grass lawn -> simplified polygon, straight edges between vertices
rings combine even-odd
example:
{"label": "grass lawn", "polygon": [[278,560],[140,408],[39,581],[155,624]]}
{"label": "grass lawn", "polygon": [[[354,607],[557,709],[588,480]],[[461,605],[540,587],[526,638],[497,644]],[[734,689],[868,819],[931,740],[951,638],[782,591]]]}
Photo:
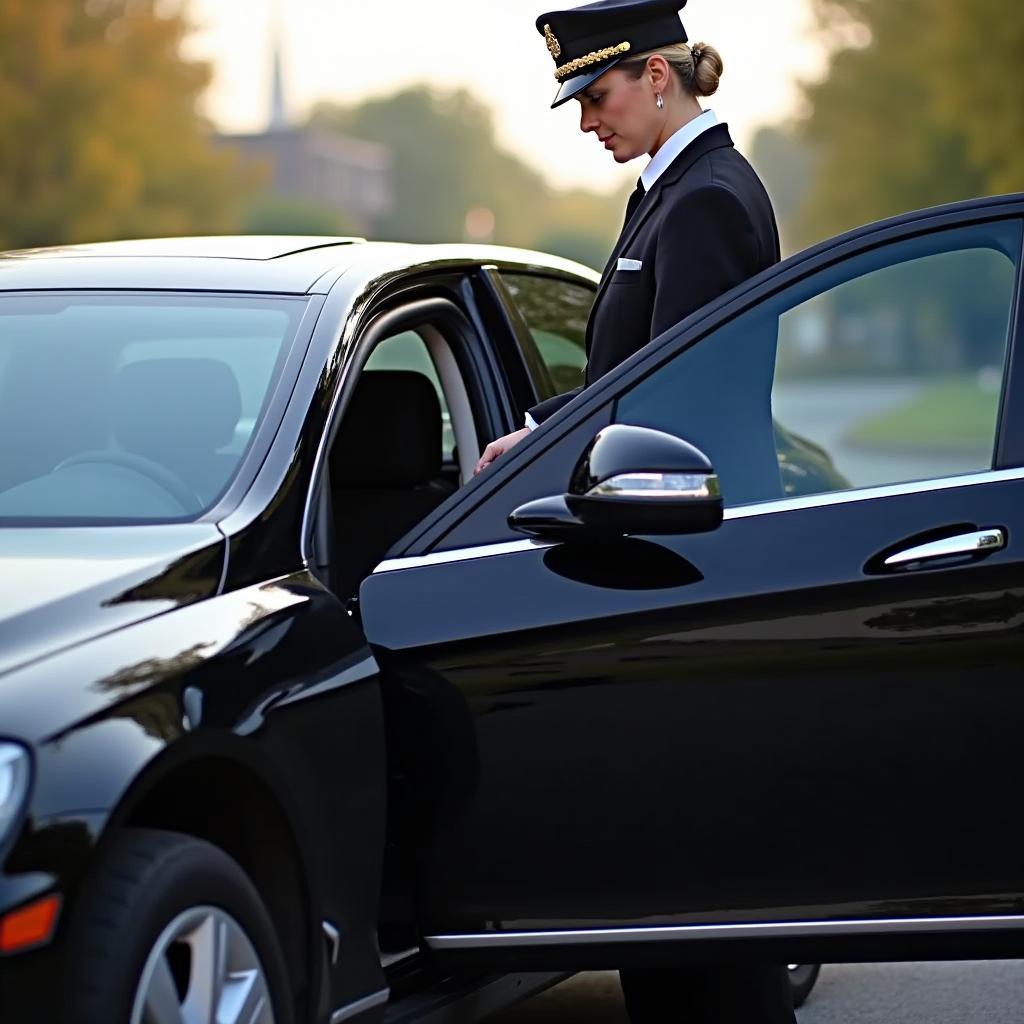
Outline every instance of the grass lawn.
{"label": "grass lawn", "polygon": [[898,407],[859,422],[849,431],[846,440],[859,447],[921,452],[931,450],[972,450],[991,445],[994,439],[999,397],[997,393],[981,388],[973,375],[946,379],[928,387],[913,399]]}

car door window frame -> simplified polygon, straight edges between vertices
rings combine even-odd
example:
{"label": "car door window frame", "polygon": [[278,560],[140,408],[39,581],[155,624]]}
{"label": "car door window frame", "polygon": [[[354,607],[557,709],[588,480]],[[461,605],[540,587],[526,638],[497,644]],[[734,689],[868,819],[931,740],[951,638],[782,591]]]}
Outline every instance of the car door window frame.
{"label": "car door window frame", "polygon": [[498,343],[496,355],[501,366],[508,389],[510,402],[508,410],[509,427],[521,426],[522,412],[538,401],[535,375],[537,368],[531,361],[540,359],[540,355],[532,347],[532,338],[524,344],[526,328],[502,283],[499,270],[496,266],[488,265],[481,268],[470,285],[478,312],[490,322],[492,339]]}
{"label": "car door window frame", "polygon": [[1015,294],[1010,318],[1003,386],[997,420],[999,426],[993,465],[997,470],[1024,465],[1024,240],[1018,260],[1018,269]]}
{"label": "car door window frame", "polygon": [[485,394],[488,387],[481,372],[476,332],[463,311],[451,299],[434,296],[405,301],[372,310],[355,332],[356,339],[350,362],[341,375],[333,396],[316,465],[310,481],[302,543],[302,557],[329,587],[332,579],[333,543],[333,512],[331,506],[331,488],[323,485],[329,475],[329,455],[359,379],[372,352],[388,338],[404,331],[434,332],[448,350],[453,365],[446,367],[446,373],[457,372],[461,377],[460,413],[468,409],[479,446],[491,420]]}
{"label": "car door window frame", "polygon": [[514,332],[533,388],[533,402],[541,401],[557,393],[547,366],[524,314],[508,287],[506,280],[507,276],[563,282],[589,292],[596,298],[597,282],[567,274],[549,272],[543,273],[532,269],[507,267],[503,268],[488,268],[486,274],[495,295],[505,308],[505,313]]}
{"label": "car door window frame", "polygon": [[[485,502],[495,501],[507,482],[525,471],[549,449],[571,433],[574,428],[676,357],[753,307],[836,264],[905,239],[957,227],[1024,218],[1024,195],[963,202],[947,209],[918,211],[851,231],[798,254],[754,276],[673,326],[592,385],[577,399],[566,405],[462,492],[458,506],[450,506],[445,517],[432,517],[395,555],[418,557],[429,553],[437,544],[458,548],[458,526],[470,519]],[[1006,374],[999,416],[999,438],[993,470],[973,475],[972,480],[1012,478],[1024,463],[1024,290],[1021,285],[1024,264],[1018,264],[1015,296],[1008,330]],[[765,514],[790,508],[857,500],[889,493],[934,488],[935,480],[816,495],[795,497],[727,510],[726,516]],[[517,534],[507,533],[486,543],[505,544],[516,539]],[[953,477],[945,482],[953,487],[966,478]]]}

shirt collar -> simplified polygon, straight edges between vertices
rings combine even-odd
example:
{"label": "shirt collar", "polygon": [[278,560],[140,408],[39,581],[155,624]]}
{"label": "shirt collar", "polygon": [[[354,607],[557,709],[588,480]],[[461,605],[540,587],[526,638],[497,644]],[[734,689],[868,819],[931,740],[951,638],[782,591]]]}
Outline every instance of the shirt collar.
{"label": "shirt collar", "polygon": [[707,109],[677,130],[661,147],[640,175],[645,191],[649,192],[661,175],[677,157],[702,133],[718,124],[718,120],[713,110]]}

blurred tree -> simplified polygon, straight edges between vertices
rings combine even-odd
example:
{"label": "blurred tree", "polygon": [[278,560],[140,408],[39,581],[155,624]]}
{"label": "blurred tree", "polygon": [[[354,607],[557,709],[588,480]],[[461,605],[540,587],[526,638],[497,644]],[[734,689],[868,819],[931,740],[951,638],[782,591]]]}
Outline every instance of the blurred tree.
{"label": "blurred tree", "polygon": [[230,153],[213,150],[195,103],[211,77],[207,65],[183,60],[179,49],[188,29],[180,3],[157,0],[1,0],[0,5],[0,248],[148,235],[178,235],[192,232],[211,233],[236,228],[236,213],[247,183]]}
{"label": "blurred tree", "polygon": [[253,201],[242,214],[241,225],[242,233],[259,234],[330,235],[358,235],[359,233],[343,213],[313,203],[271,195],[263,195]]}
{"label": "blurred tree", "polygon": [[816,169],[815,151],[801,136],[796,126],[764,126],[755,133],[751,147],[751,161],[757,169],[770,195],[779,225],[784,255],[794,251],[799,234],[796,227],[809,186],[815,177]]}
{"label": "blurred tree", "polygon": [[[371,99],[348,109],[325,103],[315,106],[311,120],[320,126],[332,126],[353,136],[385,144],[394,153],[393,180],[395,203],[392,211],[375,226],[380,237],[413,241],[457,240],[463,238],[466,212],[474,207],[490,208],[495,217],[495,232],[515,244],[526,233],[523,225],[535,219],[531,208],[547,190],[543,179],[510,156],[498,160],[490,112],[463,90],[443,94],[421,85],[386,97]],[[510,193],[516,194],[512,201],[516,216],[510,217]]]}
{"label": "blurred tree", "polygon": [[570,228],[549,230],[538,237],[531,247],[541,251],[555,254],[573,260],[600,271],[609,255],[610,247],[604,240],[588,232]]}
{"label": "blurred tree", "polygon": [[601,196],[581,190],[560,194],[549,187],[541,174],[497,143],[490,111],[465,91],[443,92],[417,85],[391,96],[371,99],[350,108],[322,102],[313,109],[312,120],[315,124],[388,145],[394,153],[395,208],[374,227],[377,237],[415,241],[453,241],[471,237],[465,218],[470,210],[486,210],[493,216],[493,242],[540,249],[602,265],[620,227],[624,200],[619,195]]}
{"label": "blurred tree", "polygon": [[865,222],[910,209],[977,195],[1024,189],[1024,151],[1019,144],[1024,128],[1024,65],[1019,58],[1024,46],[1024,6],[992,0],[849,0],[814,0],[822,25],[842,39],[833,54],[827,77],[804,88],[812,110],[801,131],[820,156],[819,169],[794,228],[794,242],[805,244]]}
{"label": "blurred tree", "polygon": [[936,41],[933,56],[933,78],[938,109],[951,120],[958,121],[967,144],[969,161],[984,175],[986,189],[995,192],[1024,191],[1024,6],[999,0],[973,0],[968,4],[945,0],[930,12],[936,26]]}
{"label": "blurred tree", "polygon": [[555,193],[547,204],[548,214],[545,229],[531,245],[535,248],[573,259],[600,271],[607,260],[621,227],[628,195],[634,188],[634,182],[630,183],[610,194],[598,194],[582,189]]}

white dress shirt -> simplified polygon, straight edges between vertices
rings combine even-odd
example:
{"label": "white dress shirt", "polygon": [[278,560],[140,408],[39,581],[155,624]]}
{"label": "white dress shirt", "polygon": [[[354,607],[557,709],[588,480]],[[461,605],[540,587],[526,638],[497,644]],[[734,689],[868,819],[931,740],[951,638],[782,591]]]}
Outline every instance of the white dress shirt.
{"label": "white dress shirt", "polygon": [[641,173],[640,178],[646,193],[649,193],[660,176],[683,151],[704,132],[718,124],[718,119],[713,110],[708,109],[685,124],[669,137]]}
{"label": "white dress shirt", "polygon": [[[708,109],[685,124],[669,137],[641,173],[640,178],[646,194],[650,192],[660,176],[681,153],[704,132],[718,124],[718,119],[713,110]],[[525,417],[525,425],[531,432],[539,426],[528,412]]]}

